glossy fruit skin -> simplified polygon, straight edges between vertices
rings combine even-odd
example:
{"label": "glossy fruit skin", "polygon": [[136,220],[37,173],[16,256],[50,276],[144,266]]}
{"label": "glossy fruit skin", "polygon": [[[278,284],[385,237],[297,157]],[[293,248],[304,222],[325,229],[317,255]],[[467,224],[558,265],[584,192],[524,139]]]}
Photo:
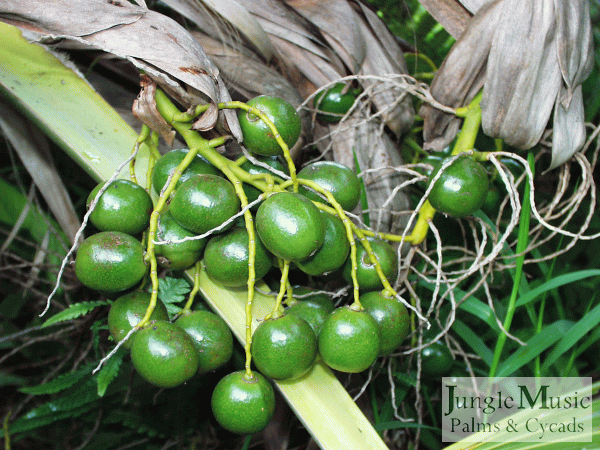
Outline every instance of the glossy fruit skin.
{"label": "glossy fruit skin", "polygon": [[248,380],[245,371],[236,371],[222,378],[214,389],[211,401],[211,405],[214,417],[221,426],[231,432],[239,434],[252,434],[263,430],[268,424],[273,416],[275,408],[275,396],[273,388],[267,379],[257,372],[253,372],[252,379]]}
{"label": "glossy fruit skin", "polygon": [[[220,225],[238,212],[240,208],[240,202],[231,183],[226,179],[213,175],[195,175],[180,185],[170,202],[170,210],[173,217],[181,226],[195,233],[202,234]],[[232,223],[218,232],[222,232],[231,227]]]}
{"label": "glossy fruit skin", "polygon": [[[485,168],[478,162],[466,155],[461,155],[449,166],[445,169],[440,177],[434,184],[428,198],[432,206],[440,212],[456,218],[464,217],[472,214],[482,206],[486,198],[489,188],[489,180]],[[439,171],[442,164],[449,159],[445,158],[441,164],[436,166],[432,172],[430,180],[434,178]]]}
{"label": "glossy fruit skin", "polygon": [[[158,244],[155,245],[155,253],[158,263],[161,267],[168,268],[172,270],[183,270],[188,268],[197,262],[202,257],[208,238],[185,241],[180,243]],[[160,215],[157,230],[157,240],[165,241],[170,240],[179,240],[196,234],[184,228],[175,221],[170,211],[167,210]]]}
{"label": "glossy fruit skin", "polygon": [[[210,278],[219,283],[229,287],[239,287],[247,285],[249,274],[249,237],[246,228],[236,227],[224,233],[211,237],[204,252],[204,265]],[[255,256],[254,267],[256,280],[260,279],[265,276],[272,266],[272,256],[259,238],[255,236]]]}
{"label": "glossy fruit skin", "polygon": [[410,332],[410,318],[406,307],[394,297],[385,296],[381,292],[375,291],[371,291],[360,296],[360,301],[365,311],[371,315],[377,323],[379,328],[380,348],[379,355],[382,356],[390,354],[395,351]]}
{"label": "glossy fruit skin", "polygon": [[337,217],[322,211],[321,214],[325,223],[325,230],[324,241],[321,247],[312,255],[304,260],[295,262],[299,269],[308,275],[317,276],[326,275],[337,270],[344,265],[350,251],[350,245],[347,239],[346,230],[341,220]]}
{"label": "glossy fruit skin", "polygon": [[[145,189],[130,180],[120,179],[112,182],[99,199],[89,219],[96,228],[101,231],[117,231],[133,235],[141,233],[148,227],[153,207],[152,199]],[[92,190],[87,199],[88,208],[105,183],[101,183]]]}
{"label": "glossy fruit skin", "polygon": [[131,356],[134,367],[141,377],[153,385],[163,388],[175,387],[189,380],[198,370],[199,355],[192,340],[184,330],[167,321],[152,321],[149,326],[138,331],[134,334],[131,349]]}
{"label": "glossy fruit skin", "polygon": [[452,368],[454,361],[450,350],[442,342],[438,341],[421,350],[421,369],[424,376],[431,378],[436,378],[441,377],[448,373]]}
{"label": "glossy fruit skin", "polygon": [[[363,246],[357,240],[357,278],[361,292],[379,290],[383,288],[375,267]],[[389,282],[393,284],[398,274],[398,257],[396,252],[387,242],[369,237],[367,238],[378,261],[382,267],[383,272]],[[348,283],[352,283],[351,274],[351,261],[349,256],[343,267],[343,277]]]}
{"label": "glossy fruit skin", "polygon": [[[175,149],[166,153],[158,159],[154,167],[152,177],[152,184],[157,194],[159,195],[170,175],[182,161],[188,153],[189,149]],[[208,174],[213,175],[220,175],[220,171],[200,155],[196,155],[190,164],[182,174],[177,182],[175,190],[186,180],[196,175]]]}
{"label": "glossy fruit skin", "polygon": [[310,294],[313,290],[309,288],[299,287],[295,287],[293,291],[297,302],[285,309],[284,313],[288,315],[295,315],[305,320],[312,328],[317,337],[328,315],[335,309],[334,303],[329,296],[323,293],[316,293],[307,297],[300,297],[306,294]]}
{"label": "glossy fruit skin", "polygon": [[203,310],[197,310],[180,316],[174,324],[184,330],[191,338],[198,352],[199,358],[198,370],[202,373],[212,372],[227,363],[231,358],[233,351],[233,336],[228,326],[221,317],[211,312]]}
{"label": "glossy fruit skin", "polygon": [[272,195],[261,204],[256,215],[256,229],[258,234],[268,250],[276,256],[282,259],[292,261],[298,261],[305,260],[323,245],[325,234],[325,224],[319,209],[307,198],[297,193],[281,192]]}
{"label": "glossy fruit skin", "polygon": [[365,311],[359,311],[346,307],[340,307],[330,314],[324,323],[318,338],[319,351],[325,363],[333,369],[348,373],[356,373],[364,371],[372,365],[378,357],[380,349],[379,332],[377,322]]}
{"label": "glossy fruit skin", "polygon": [[[133,327],[139,323],[144,317],[151,298],[151,294],[144,291],[137,290],[126,294],[116,299],[110,308],[108,316],[108,328],[111,335],[116,342],[121,341]],[[150,316],[150,320],[161,320],[165,321],[169,320],[168,312],[164,304],[158,299],[155,308]],[[123,345],[123,347],[130,349],[133,339],[129,338]]]}
{"label": "glossy fruit skin", "polygon": [[82,284],[92,289],[107,292],[119,292],[135,286],[144,276],[147,267],[144,261],[144,250],[140,242],[130,235],[120,232],[99,232],[85,239],[78,250],[75,262],[75,272],[77,277]]}
{"label": "glossy fruit skin", "polygon": [[[318,161],[304,167],[298,174],[298,178],[309,180],[314,182],[325,190],[329,191],[344,210],[351,211],[357,206],[360,200],[361,185],[359,179],[353,170],[342,164],[332,161]],[[299,192],[314,201],[327,202],[313,191],[301,185]]]}
{"label": "glossy fruit skin", "polygon": [[360,89],[354,88],[347,89],[344,93],[346,86],[344,83],[337,83],[329,89],[318,94],[315,98],[315,108],[319,111],[316,116],[319,121],[326,124],[336,123],[340,121],[344,115],[348,112],[355,102],[357,97],[360,93]]}
{"label": "glossy fruit skin", "polygon": [[[289,168],[281,162],[279,157],[275,156],[266,157],[264,156],[256,155],[255,158],[260,162],[262,162],[279,171],[289,175]],[[240,167],[251,175],[270,174],[275,177],[278,177],[267,169],[261,166],[256,165],[246,160]],[[247,197],[249,203],[255,201],[262,192],[250,184],[244,183],[242,187]],[[258,209],[259,205],[254,205],[251,209],[254,213]]]}
{"label": "glossy fruit skin", "polygon": [[311,326],[303,319],[295,315],[283,315],[277,318],[265,320],[259,324],[252,337],[251,349],[253,361],[259,371],[266,376],[278,380],[286,380],[299,378],[307,372],[314,363],[317,353],[317,339]]}
{"label": "glossy fruit skin", "polygon": [[[290,148],[297,142],[301,132],[301,122],[300,117],[292,105],[283,99],[266,95],[261,95],[248,101],[247,105],[251,106],[257,109],[267,116],[277,129],[286,145]],[[238,113],[238,117],[243,136],[243,144],[250,152],[265,156],[272,156],[284,154],[282,150],[271,130],[258,116],[240,109]]]}

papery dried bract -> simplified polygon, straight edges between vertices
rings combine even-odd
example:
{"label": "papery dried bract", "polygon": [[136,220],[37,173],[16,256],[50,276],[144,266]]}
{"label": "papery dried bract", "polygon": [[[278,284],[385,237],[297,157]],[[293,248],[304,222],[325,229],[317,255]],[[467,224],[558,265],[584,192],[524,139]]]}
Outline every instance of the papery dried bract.
{"label": "papery dried bract", "polygon": [[[44,42],[60,43],[76,42],[79,46],[106,51],[130,61],[178,98],[190,102],[185,107],[200,103],[217,103],[223,100],[224,90],[217,69],[187,31],[173,20],[163,15],[126,2],[108,2],[100,0],[55,0],[49,8],[47,3],[31,0],[8,0],[0,4],[0,18],[32,33]],[[229,113],[228,124],[233,134],[241,140],[241,133],[234,114]]]}
{"label": "papery dried bract", "polygon": [[159,113],[156,107],[155,94],[157,86],[148,76],[142,75],[140,82],[141,90],[133,104],[132,109],[134,116],[140,121],[145,124],[151,129],[159,133],[170,147],[172,145],[175,137],[175,132],[172,128]]}
{"label": "papery dried bract", "polygon": [[[434,98],[442,104],[455,108],[468,104],[482,88],[485,80],[487,61],[492,42],[493,34],[488,32],[496,27],[498,19],[499,1],[484,8],[469,22],[469,26],[447,55],[431,84],[430,91]],[[454,138],[460,126],[461,120],[455,116],[439,110],[428,104],[424,104],[418,112],[424,119],[424,129],[425,149],[431,149],[439,151],[447,147]]]}
{"label": "papery dried bract", "polygon": [[[482,126],[485,133],[498,138],[519,149],[527,149],[537,144],[547,126],[550,116],[554,110],[554,134],[551,169],[563,163],[582,147],[585,139],[585,129],[580,84],[590,73],[593,56],[588,0],[534,0],[526,2],[518,0],[496,0],[481,7],[447,57],[432,83],[431,92],[438,101],[451,107],[466,106],[474,97],[479,87],[483,84],[482,111]],[[424,106],[421,111],[425,119],[424,132],[427,147],[441,149],[453,139],[458,129],[457,118]]]}

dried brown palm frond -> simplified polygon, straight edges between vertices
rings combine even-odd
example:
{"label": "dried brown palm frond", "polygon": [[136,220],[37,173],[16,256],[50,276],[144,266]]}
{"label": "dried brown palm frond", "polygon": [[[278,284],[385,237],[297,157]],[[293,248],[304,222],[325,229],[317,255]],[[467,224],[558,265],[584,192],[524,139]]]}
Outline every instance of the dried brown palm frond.
{"label": "dried brown palm frond", "polygon": [[242,41],[244,45],[249,45],[263,58],[268,61],[274,56],[275,50],[268,36],[252,14],[235,0],[229,0],[225,2],[218,0],[205,0],[201,2],[196,0],[164,0],[163,3],[196,24],[203,34],[211,36],[219,36],[221,41],[227,41],[234,36]]}
{"label": "dried brown palm frond", "polygon": [[[107,2],[100,0],[57,0],[49,7],[43,2],[31,0],[9,0],[0,4],[0,19],[25,30],[30,38],[48,44],[100,50],[110,53],[127,60],[143,71],[187,107],[203,103],[216,103],[230,99],[229,94],[218,74],[218,70],[190,34],[175,21],[163,15],[128,2]],[[228,126],[237,138],[241,140],[241,132],[232,112],[227,112]]]}
{"label": "dried brown palm frond", "polygon": [[[391,74],[407,74],[408,70],[403,54],[395,38],[376,14],[359,1],[354,1],[355,8],[360,8],[359,15],[361,20],[357,21],[362,30],[362,34],[366,42],[367,51],[364,62],[359,72],[362,75],[368,75],[385,76]],[[404,89],[393,83],[385,83],[374,90],[371,99],[381,115],[383,122],[397,135],[404,133],[412,126],[415,112],[412,106],[412,100]],[[378,83],[366,78],[360,82],[366,87],[373,86]]]}
{"label": "dried brown palm frond", "polygon": [[53,159],[48,140],[44,134],[30,122],[23,118],[19,112],[11,105],[3,102],[0,111],[0,129],[22,162],[37,188],[42,195],[49,209],[71,242],[74,243],[76,234],[81,222],[76,212],[66,187],[59,174]]}
{"label": "dried brown palm frond", "polygon": [[350,73],[358,73],[364,61],[367,51],[367,47],[358,24],[356,15],[347,0],[332,0],[327,2],[327,7],[324,9],[322,0],[288,0],[288,4],[318,27],[321,34],[327,42],[345,64]]}

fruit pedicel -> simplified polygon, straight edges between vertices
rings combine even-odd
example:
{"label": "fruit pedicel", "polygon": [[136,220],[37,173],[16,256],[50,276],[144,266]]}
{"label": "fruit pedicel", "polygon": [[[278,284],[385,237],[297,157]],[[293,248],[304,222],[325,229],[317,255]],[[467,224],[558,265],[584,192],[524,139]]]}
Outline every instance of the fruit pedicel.
{"label": "fruit pedicel", "polygon": [[[101,231],[88,237],[78,249],[75,265],[77,277],[86,286],[116,297],[109,314],[109,329],[114,340],[131,351],[133,365],[142,378],[164,389],[184,383],[197,373],[211,372],[225,365],[233,352],[232,332],[220,316],[207,311],[191,311],[202,265],[213,281],[233,289],[247,289],[246,320],[245,369],[225,376],[216,386],[212,399],[213,416],[226,430],[242,434],[258,432],[268,424],[274,412],[275,396],[269,379],[292,380],[302,377],[319,357],[334,370],[356,374],[369,368],[379,356],[392,354],[412,330],[408,310],[392,286],[398,274],[398,257],[390,242],[422,243],[436,206],[444,213],[461,217],[475,212],[485,199],[487,175],[481,164],[470,156],[462,154],[436,168],[431,176],[430,201],[423,204],[411,233],[403,237],[366,230],[350,220],[347,213],[359,204],[361,183],[354,171],[338,163],[325,161],[308,164],[298,173],[288,150],[296,144],[301,132],[301,120],[294,107],[283,99],[262,95],[245,103],[233,101],[219,104],[219,109],[237,109],[247,155],[233,162],[215,149],[224,145],[229,136],[206,139],[191,124],[208,107],[200,105],[193,113],[181,112],[163,92],[157,89],[155,97],[158,113],[179,133],[190,149],[175,149],[161,156],[157,149],[158,134],[144,125],[136,146],[145,142],[151,151],[148,191],[140,187],[132,174],[132,181],[119,180],[97,186],[88,200],[92,222]],[[158,266],[173,270],[195,269],[194,287],[182,311],[170,319],[158,296]],[[335,272],[352,287],[350,304],[335,307],[330,298],[307,287],[290,285],[290,270],[301,270],[309,277],[325,277]],[[257,281],[275,267],[282,273],[273,309],[253,332],[251,307]],[[341,116],[355,100],[339,86],[319,100],[324,111],[340,97],[341,106],[330,108]],[[335,121],[321,113],[320,120]],[[152,189],[157,200],[150,203]],[[258,371],[250,369],[253,361]]]}

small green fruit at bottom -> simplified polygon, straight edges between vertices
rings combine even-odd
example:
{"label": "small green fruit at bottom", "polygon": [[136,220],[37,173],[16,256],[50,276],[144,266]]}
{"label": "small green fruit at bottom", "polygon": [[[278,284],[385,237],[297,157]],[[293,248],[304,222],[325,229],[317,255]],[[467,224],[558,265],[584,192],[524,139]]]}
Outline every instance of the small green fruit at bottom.
{"label": "small green fruit at bottom", "polygon": [[[221,177],[213,175],[196,175],[183,182],[175,193],[170,204],[170,211],[173,217],[182,227],[198,234],[202,234],[221,225],[239,211],[240,201],[236,194],[234,186],[227,180]],[[223,232],[233,225],[233,221],[219,231]]]}
{"label": "small green fruit at bottom", "polygon": [[380,349],[379,330],[376,321],[364,310],[358,311],[349,307],[340,307],[330,314],[324,323],[318,338],[319,351],[325,363],[333,369],[348,373],[356,373],[364,371],[372,365],[378,357]]}
{"label": "small green fruit at bottom", "polygon": [[221,317],[211,312],[207,311],[198,310],[181,315],[175,322],[175,325],[181,328],[191,337],[199,355],[199,371],[203,373],[212,371],[222,366],[230,360],[233,352],[233,336],[230,329]]}
{"label": "small green fruit at bottom", "polygon": [[[192,266],[201,258],[207,242],[208,238],[183,241],[184,242],[176,243],[155,244],[155,253],[158,264],[162,267],[174,270],[183,270]],[[157,229],[156,240],[165,241],[175,241],[194,236],[196,234],[184,228],[176,222],[169,211],[165,211],[160,216]]]}
{"label": "small green fruit at bottom", "polygon": [[[301,133],[301,120],[299,115],[290,103],[280,98],[266,95],[261,95],[248,101],[247,105],[257,109],[266,116],[275,126],[286,145],[290,148],[296,143]],[[243,144],[250,152],[265,156],[282,155],[283,151],[270,128],[256,115],[241,109],[238,113],[239,122],[243,136]]]}
{"label": "small green fruit at bottom", "polygon": [[[116,342],[120,341],[142,320],[145,315],[151,299],[151,293],[137,290],[126,294],[116,299],[110,308],[108,316],[108,328],[111,335]],[[169,319],[167,310],[164,304],[158,298],[156,305],[150,317],[150,320],[163,320],[165,321]],[[133,339],[129,338],[123,345],[123,347],[130,349]]]}
{"label": "small green fruit at bottom", "polygon": [[277,318],[265,320],[259,324],[252,337],[251,351],[253,361],[259,371],[268,377],[278,380],[284,380],[298,378],[308,371],[314,362],[317,354],[317,339],[311,326],[303,319],[295,315],[284,315]]}
{"label": "small green fruit at bottom", "polygon": [[256,215],[256,231],[267,249],[276,256],[282,259],[292,261],[299,261],[307,258],[320,248],[324,241],[325,235],[325,223],[319,209],[307,198],[297,193],[287,192],[280,192],[272,195],[261,203]]}
{"label": "small green fruit at bottom", "polygon": [[335,83],[331,88],[320,92],[314,99],[315,108],[318,111],[316,117],[320,122],[328,124],[338,123],[342,118],[352,107],[360,93],[360,89],[354,88],[347,88],[345,83]]}
{"label": "small green fruit at bottom", "polygon": [[174,324],[166,321],[153,321],[146,327],[134,333],[131,349],[132,364],[140,376],[153,385],[163,388],[175,387],[189,380],[198,370],[199,355],[193,342],[186,332]]}
{"label": "small green fruit at bottom", "polygon": [[221,379],[214,389],[211,401],[211,405],[214,417],[221,426],[231,432],[239,434],[252,434],[263,430],[268,424],[273,416],[275,408],[275,396],[273,388],[267,379],[255,371],[249,379],[245,371],[238,371],[230,374]]}
{"label": "small green fruit at bottom", "polygon": [[[280,161],[280,157],[274,156],[268,157],[257,155],[255,155],[256,160],[285,174],[289,175],[289,168]],[[266,168],[252,163],[251,161],[247,160],[239,167],[253,176],[263,174],[268,174],[273,175],[274,179],[278,179],[276,175]],[[242,187],[249,203],[257,200],[262,191],[247,183],[243,183]],[[259,206],[257,203],[251,207],[251,211],[256,212]]]}
{"label": "small green fruit at bottom", "polygon": [[[479,210],[485,201],[489,188],[489,178],[483,165],[467,155],[461,155],[446,168],[435,182],[428,198],[432,206],[440,212],[456,218],[468,216]],[[449,157],[444,159],[435,167],[430,176],[430,180],[433,180],[440,170],[443,164],[448,161]]]}
{"label": "small green fruit at bottom", "polygon": [[[340,163],[332,161],[319,161],[305,166],[298,174],[298,178],[304,179],[312,181],[325,190],[330,192],[343,209],[347,211],[352,211],[357,206],[360,199],[361,187],[361,182],[353,170],[346,166]],[[304,186],[300,186],[299,193],[312,200],[326,203],[326,200],[322,198],[314,191]]]}
{"label": "small green fruit at bottom", "polygon": [[146,264],[144,260],[144,250],[140,242],[130,235],[122,232],[99,232],[85,239],[78,249],[75,261],[75,272],[77,277],[82,284],[92,289],[107,292],[117,292],[126,290],[136,285],[142,278],[146,271]]}
{"label": "small green fruit at bottom", "polygon": [[[364,292],[383,289],[383,286],[377,273],[376,268],[362,244],[357,240],[356,254],[357,258],[357,277],[360,290]],[[393,284],[398,274],[398,257],[396,251],[386,242],[378,239],[367,237],[374,254],[382,269],[383,273],[388,281]],[[349,255],[343,267],[343,278],[350,284],[352,283],[351,272],[351,260]]]}
{"label": "small green fruit at bottom", "polygon": [[410,318],[406,307],[394,297],[387,296],[377,291],[371,291],[360,296],[360,302],[364,309],[374,318],[378,325],[379,329],[380,345],[380,356],[387,355],[395,351],[410,332]]}
{"label": "small green fruit at bottom", "polygon": [[344,265],[350,251],[350,245],[347,237],[346,230],[341,220],[337,217],[322,211],[321,213],[325,226],[324,242],[320,248],[313,254],[304,260],[295,262],[299,269],[308,275],[317,276],[326,275],[337,270]]}
{"label": "small green fruit at bottom", "polygon": [[[190,150],[186,149],[175,149],[166,153],[157,160],[153,169],[152,180],[152,184],[157,194],[159,195],[169,177],[183,160]],[[188,179],[196,175],[208,174],[213,175],[219,175],[220,171],[200,155],[198,153],[181,175],[176,185],[175,190]]]}
{"label": "small green fruit at bottom", "polygon": [[422,349],[421,354],[421,369],[424,376],[431,378],[436,378],[441,377],[448,373],[453,368],[454,360],[450,351],[442,342],[438,341]]}
{"label": "small green fruit at bottom", "polygon": [[[120,179],[112,182],[99,198],[89,218],[93,225],[100,231],[117,231],[133,235],[143,232],[148,227],[153,208],[153,204],[150,196],[146,190],[130,180]],[[101,183],[92,190],[87,199],[88,209],[105,183]]]}
{"label": "small green fruit at bottom", "polygon": [[318,336],[325,320],[335,308],[334,303],[328,295],[323,293],[317,293],[309,288],[299,286],[293,288],[293,295],[296,302],[284,310],[285,314],[291,314],[302,318],[311,326],[316,336]]}
{"label": "small green fruit at bottom", "polygon": [[[246,228],[235,227],[230,231],[211,237],[204,252],[204,264],[207,273],[211,279],[228,287],[237,287],[246,286],[249,276],[249,236]],[[255,280],[264,277],[272,266],[272,256],[255,233],[255,258],[254,262]]]}

